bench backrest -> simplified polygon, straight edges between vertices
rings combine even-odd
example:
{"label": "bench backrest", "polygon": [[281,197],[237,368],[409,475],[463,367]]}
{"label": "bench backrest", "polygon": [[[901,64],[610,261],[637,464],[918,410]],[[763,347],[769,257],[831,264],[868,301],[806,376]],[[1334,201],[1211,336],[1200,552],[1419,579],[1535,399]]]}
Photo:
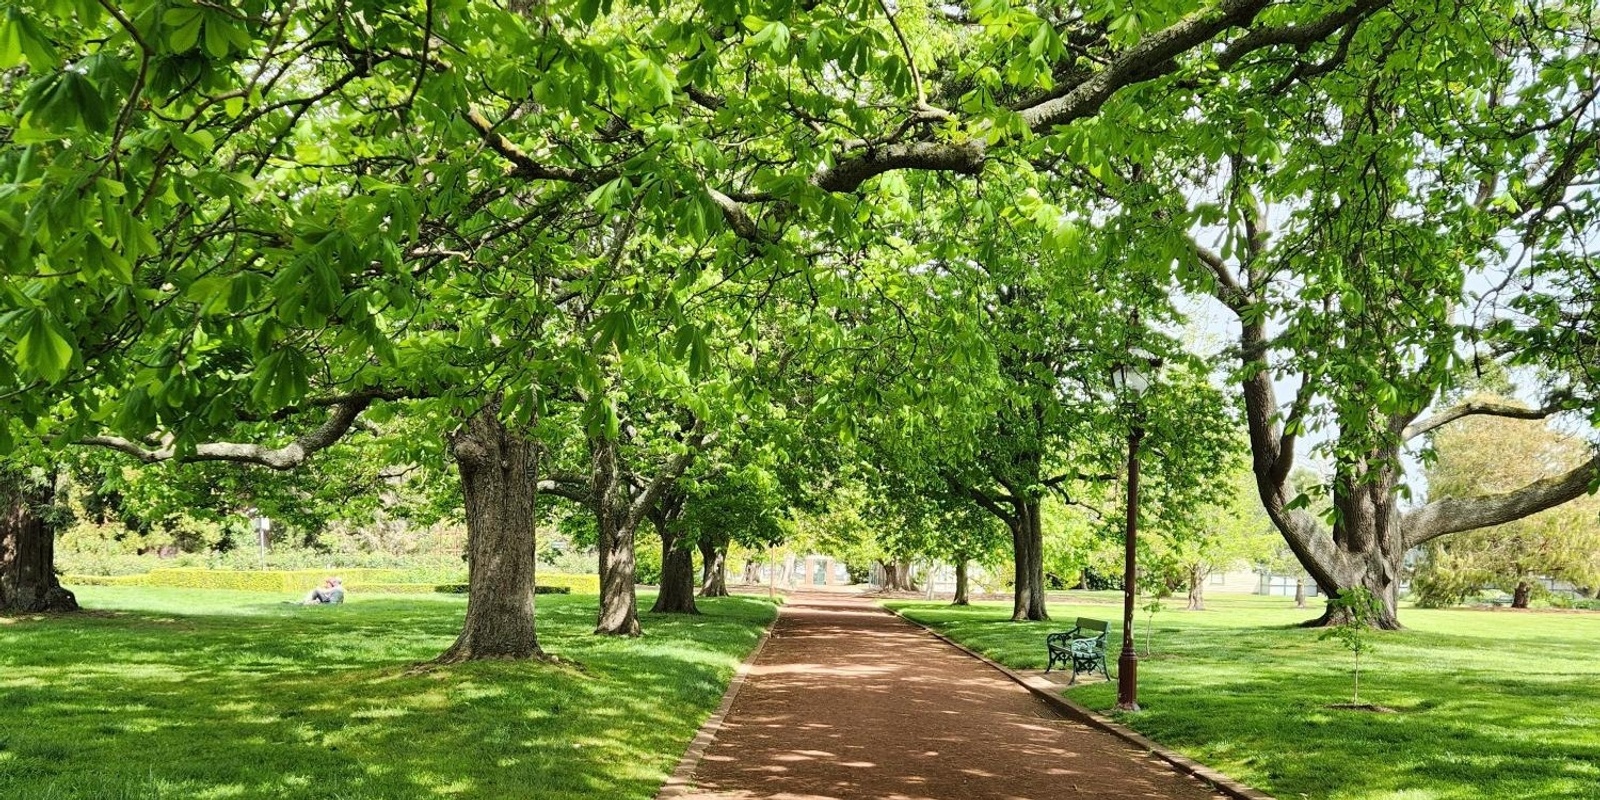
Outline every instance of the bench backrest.
{"label": "bench backrest", "polygon": [[1076,621],[1076,627],[1082,632],[1088,633],[1089,632],[1104,634],[1109,630],[1109,623],[1105,621],[1088,618],[1079,617]]}

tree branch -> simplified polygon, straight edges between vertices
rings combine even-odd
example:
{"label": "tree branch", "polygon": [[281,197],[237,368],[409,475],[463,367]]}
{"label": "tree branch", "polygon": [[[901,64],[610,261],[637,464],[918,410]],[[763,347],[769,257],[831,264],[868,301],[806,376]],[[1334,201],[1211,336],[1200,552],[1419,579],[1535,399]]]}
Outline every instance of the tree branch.
{"label": "tree branch", "polygon": [[1600,454],[1596,454],[1583,464],[1563,474],[1538,480],[1510,492],[1467,498],[1444,498],[1430,503],[1405,515],[1402,519],[1404,546],[1408,549],[1447,534],[1483,528],[1515,521],[1575,499],[1585,494],[1600,475]]}
{"label": "tree branch", "polygon": [[1036,132],[1094,115],[1110,97],[1122,88],[1167,74],[1175,69],[1177,57],[1210,41],[1229,28],[1246,26],[1270,4],[1270,0],[1224,0],[1215,8],[1194,13],[1167,28],[1149,35],[1114,60],[1103,70],[1088,77],[1065,94],[1020,110],[1025,123]]}
{"label": "tree branch", "polygon": [[1402,433],[1403,440],[1409,440],[1467,416],[1480,415],[1504,417],[1531,420],[1544,419],[1563,410],[1559,401],[1553,401],[1538,409],[1491,401],[1473,400],[1458,405],[1405,427]]}
{"label": "tree branch", "polygon": [[467,108],[464,117],[480,134],[487,145],[514,165],[508,174],[512,176],[534,180],[550,180],[575,183],[602,183],[614,176],[599,173],[545,165],[494,129],[495,125],[475,109]]}
{"label": "tree branch", "polygon": [[916,169],[934,171],[946,171],[971,176],[980,174],[984,164],[985,146],[983,140],[971,140],[966,142],[918,142],[867,147],[863,152],[840,159],[834,166],[821,169],[813,176],[812,183],[826,191],[843,193],[855,191],[865,181],[883,173],[900,169]]}
{"label": "tree branch", "polygon": [[714,433],[709,434],[703,433],[703,421],[697,419],[686,442],[686,449],[675,456],[669,464],[660,471],[633,501],[628,511],[626,523],[629,530],[637,526],[667,486],[682,476],[702,448],[714,442],[718,436]]}
{"label": "tree branch", "polygon": [[1228,45],[1218,57],[1218,67],[1228,71],[1246,55],[1258,50],[1287,44],[1301,51],[1331,36],[1336,32],[1389,5],[1391,0],[1360,0],[1346,8],[1305,24],[1264,27],[1252,30]]}
{"label": "tree branch", "polygon": [[131,455],[147,464],[173,460],[182,463],[224,461],[257,465],[279,470],[288,470],[304,464],[311,455],[334,444],[351,429],[360,414],[380,396],[379,392],[352,394],[341,402],[331,404],[329,418],[320,426],[281,448],[271,448],[251,443],[213,442],[200,444],[192,452],[179,455],[171,435],[164,437],[158,447],[150,448],[120,437],[110,436],[89,437],[78,441],[80,445],[105,447]]}

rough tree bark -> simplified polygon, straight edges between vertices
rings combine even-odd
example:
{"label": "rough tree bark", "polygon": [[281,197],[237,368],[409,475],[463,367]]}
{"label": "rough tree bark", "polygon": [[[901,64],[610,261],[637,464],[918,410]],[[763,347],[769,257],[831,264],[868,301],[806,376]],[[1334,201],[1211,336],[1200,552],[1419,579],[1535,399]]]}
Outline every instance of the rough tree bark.
{"label": "rough tree bark", "polygon": [[[726,579],[726,564],[728,541],[726,536],[711,536],[703,535],[696,541],[702,557],[702,569],[700,597],[723,597],[729,595]],[[747,563],[747,576],[750,569]]]}
{"label": "rough tree bark", "polygon": [[601,597],[596,633],[607,635],[638,636],[641,631],[638,619],[635,593],[636,565],[634,551],[634,534],[637,523],[632,517],[628,492],[618,467],[617,442],[601,436],[594,436],[590,438],[592,483],[591,500],[598,527],[598,553]]}
{"label": "rough tree bark", "polygon": [[535,630],[535,544],[534,533],[537,449],[526,439],[507,429],[499,418],[499,404],[491,403],[472,417],[448,439],[462,482],[468,533],[469,594],[465,622],[456,642],[437,659],[441,664],[483,659],[520,659],[542,657]]}
{"label": "rough tree bark", "polygon": [[1015,588],[1012,621],[1041,621],[1049,619],[1046,606],[1043,560],[1043,541],[1039,499],[1027,498],[1015,504],[1018,513],[1006,520],[1013,539]]}
{"label": "rough tree bark", "polygon": [[660,613],[699,614],[695,601],[695,580],[692,555],[693,551],[684,541],[679,523],[682,519],[686,498],[673,488],[662,493],[661,499],[649,515],[662,543],[662,572],[658,596],[651,610]]}
{"label": "rough tree bark", "polygon": [[1204,569],[1198,566],[1192,566],[1188,572],[1188,585],[1187,610],[1194,611],[1205,610],[1204,586],[1207,575]]}
{"label": "rough tree bark", "polygon": [[73,593],[60,585],[54,569],[54,531],[48,512],[54,501],[53,480],[36,481],[19,471],[0,469],[0,613],[65,612],[78,610],[79,606]]}
{"label": "rough tree bark", "polygon": [[955,566],[955,591],[952,605],[959,606],[969,605],[968,574],[967,576],[968,559],[957,559]]}
{"label": "rough tree bark", "polygon": [[884,589],[890,591],[900,591],[915,592],[917,588],[910,575],[911,567],[910,562],[905,560],[887,561],[880,560],[879,563],[884,575]]}

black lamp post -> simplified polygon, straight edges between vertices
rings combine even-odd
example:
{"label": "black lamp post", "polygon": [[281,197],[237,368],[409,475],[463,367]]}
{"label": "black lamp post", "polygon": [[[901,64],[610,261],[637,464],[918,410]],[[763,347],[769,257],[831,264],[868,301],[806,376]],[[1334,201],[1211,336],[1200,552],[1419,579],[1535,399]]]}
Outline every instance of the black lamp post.
{"label": "black lamp post", "polygon": [[1144,434],[1139,401],[1150,385],[1150,374],[1160,367],[1160,361],[1147,352],[1136,349],[1130,351],[1129,363],[1120,364],[1113,368],[1111,379],[1118,396],[1131,413],[1127,460],[1128,480],[1126,510],[1123,638],[1119,661],[1117,710],[1137,711],[1137,672],[1138,664],[1133,630],[1137,572],[1136,552],[1139,474],[1139,447]]}

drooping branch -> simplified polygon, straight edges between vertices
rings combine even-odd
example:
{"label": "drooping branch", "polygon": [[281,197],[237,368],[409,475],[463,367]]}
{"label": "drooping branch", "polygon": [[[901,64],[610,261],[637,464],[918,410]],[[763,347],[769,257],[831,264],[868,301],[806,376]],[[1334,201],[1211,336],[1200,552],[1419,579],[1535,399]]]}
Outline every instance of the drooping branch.
{"label": "drooping branch", "polygon": [[1472,400],[1455,406],[1406,426],[1402,433],[1403,440],[1409,440],[1467,416],[1480,415],[1532,420],[1545,419],[1562,410],[1560,402],[1554,402],[1537,409],[1524,406],[1490,401]]}
{"label": "drooping branch", "polygon": [[180,453],[169,433],[156,447],[149,447],[121,437],[111,436],[88,437],[79,441],[81,445],[105,447],[131,455],[145,463],[156,463],[172,460],[181,463],[224,461],[259,465],[279,470],[287,470],[303,465],[312,454],[331,446],[344,436],[355,424],[359,415],[385,393],[376,391],[350,395],[329,406],[329,417],[323,424],[279,448],[272,448],[253,443],[219,442],[201,443],[190,452]]}
{"label": "drooping branch", "polygon": [[1582,496],[1600,476],[1600,454],[1596,454],[1586,462],[1563,474],[1538,480],[1510,492],[1466,498],[1442,498],[1406,514],[1402,520],[1406,549],[1415,547],[1440,536],[1508,523],[1557,506]]}

